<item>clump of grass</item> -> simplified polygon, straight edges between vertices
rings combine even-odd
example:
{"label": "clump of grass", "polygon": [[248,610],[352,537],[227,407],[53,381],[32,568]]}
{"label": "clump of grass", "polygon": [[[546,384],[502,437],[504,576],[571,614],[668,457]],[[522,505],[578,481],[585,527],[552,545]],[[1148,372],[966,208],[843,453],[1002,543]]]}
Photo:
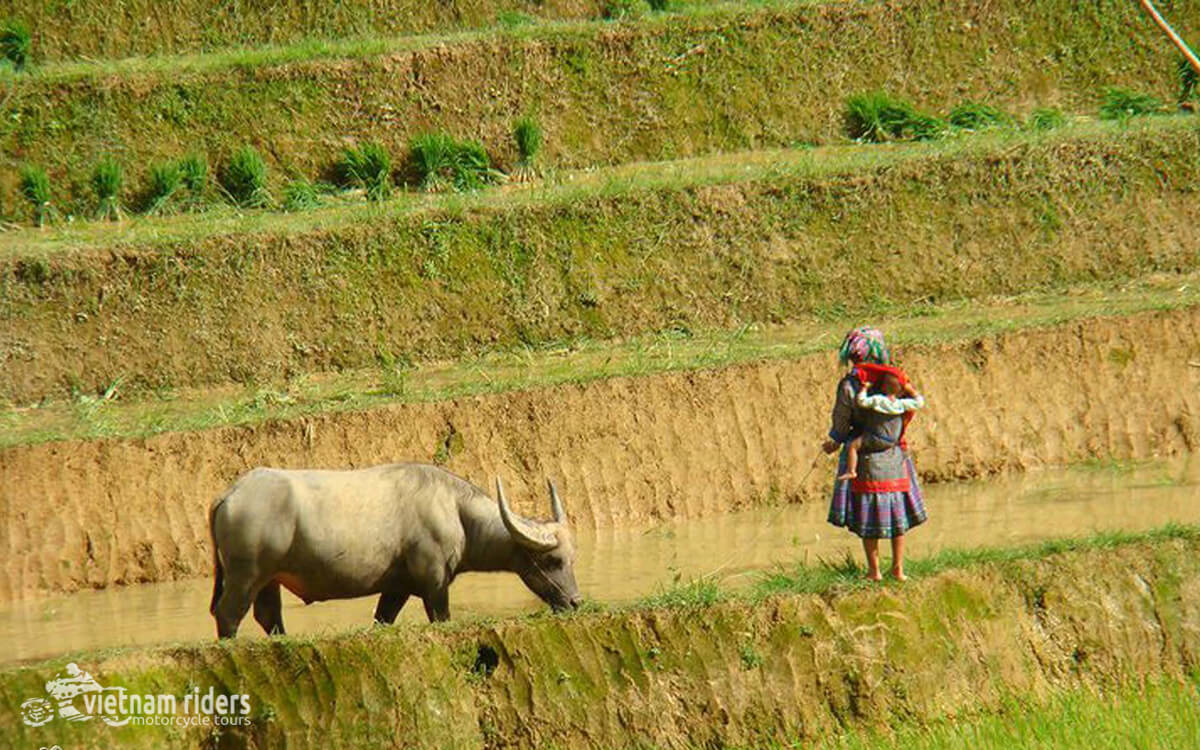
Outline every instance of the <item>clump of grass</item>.
{"label": "clump of grass", "polygon": [[320,197],[318,187],[310,181],[303,178],[298,178],[291,181],[285,186],[283,196],[283,210],[289,212],[298,212],[312,209],[320,206]]}
{"label": "clump of grass", "polygon": [[339,168],[345,184],[364,188],[368,200],[381,201],[390,196],[392,185],[392,163],[390,155],[383,146],[375,142],[363,143],[356,148],[346,148]]}
{"label": "clump of grass", "polygon": [[983,103],[972,101],[965,101],[953,108],[949,114],[948,121],[954,127],[966,130],[978,131],[1010,124],[1011,119],[999,109]]}
{"label": "clump of grass", "polygon": [[669,10],[671,0],[647,0],[647,3],[652,11],[657,12],[663,12]]}
{"label": "clump of grass", "polygon": [[14,70],[19,71],[25,70],[29,63],[32,44],[32,38],[28,26],[20,20],[9,19],[0,28],[0,54]]}
{"label": "clump of grass", "polygon": [[206,197],[208,182],[209,169],[206,157],[201,154],[195,153],[184,157],[178,163],[182,184],[187,193],[188,203],[194,207],[202,203]]}
{"label": "clump of grass", "polygon": [[496,181],[498,174],[491,166],[490,159],[481,143],[476,141],[458,140],[443,131],[418,135],[410,143],[412,163],[424,189],[431,192],[437,192],[449,189],[462,190],[474,190]]}
{"label": "clump of grass", "polygon": [[602,9],[602,17],[607,20],[622,20],[633,19],[641,16],[645,5],[645,0],[605,0]]}
{"label": "clump of grass", "polygon": [[271,198],[267,188],[267,166],[258,151],[249,145],[234,153],[219,175],[219,180],[222,187],[236,205],[251,208],[263,208],[271,205]]}
{"label": "clump of grass", "polygon": [[1100,118],[1107,120],[1125,120],[1132,117],[1156,113],[1161,110],[1162,102],[1152,95],[1118,87],[1109,87],[1104,93],[1100,110]]}
{"label": "clump of grass", "polygon": [[928,140],[940,136],[945,128],[944,123],[935,117],[919,111],[910,102],[881,91],[853,95],[846,101],[845,120],[849,136],[857,140],[875,142],[894,140]]}
{"label": "clump of grass", "polygon": [[19,188],[21,195],[32,205],[34,224],[39,227],[43,227],[52,214],[52,197],[50,181],[46,171],[41,167],[26,165],[20,172]]}
{"label": "clump of grass", "polygon": [[514,124],[513,136],[518,152],[518,160],[515,172],[516,177],[520,180],[527,180],[535,178],[538,172],[535,162],[543,144],[543,134],[540,126],[536,120],[530,117],[523,117]]}
{"label": "clump of grass", "polygon": [[1029,119],[1029,127],[1034,130],[1041,131],[1047,131],[1062,127],[1066,124],[1067,119],[1063,112],[1056,108],[1045,107],[1033,109]]}
{"label": "clump of grass", "polygon": [[96,164],[91,176],[91,184],[97,199],[97,218],[116,221],[121,219],[122,214],[119,199],[119,194],[123,179],[123,174],[120,165],[109,157]]}
{"label": "clump of grass", "polygon": [[155,214],[161,214],[167,210],[169,202],[175,197],[182,187],[183,179],[179,163],[175,162],[161,162],[150,165],[144,204],[148,213]]}
{"label": "clump of grass", "polygon": [[727,596],[715,581],[710,578],[702,578],[682,584],[678,579],[669,587],[662,589],[655,594],[642,600],[642,606],[653,608],[701,608],[710,606],[719,602]]}
{"label": "clump of grass", "polygon": [[1178,103],[1183,104],[1195,97],[1200,81],[1200,73],[1190,63],[1186,58],[1180,57],[1177,63],[1177,78],[1179,86]]}

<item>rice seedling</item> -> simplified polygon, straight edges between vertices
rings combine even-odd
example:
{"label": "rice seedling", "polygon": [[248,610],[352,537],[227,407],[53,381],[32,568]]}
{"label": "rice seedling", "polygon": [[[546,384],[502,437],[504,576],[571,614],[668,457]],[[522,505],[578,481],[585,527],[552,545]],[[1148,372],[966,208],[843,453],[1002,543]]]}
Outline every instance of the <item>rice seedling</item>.
{"label": "rice seedling", "polygon": [[419,134],[410,143],[412,163],[424,189],[431,192],[438,192],[450,189],[463,191],[477,189],[496,181],[499,175],[491,166],[490,159],[481,143],[475,141],[460,141],[445,132]]}
{"label": "rice seedling", "polygon": [[1034,109],[1029,118],[1029,127],[1034,130],[1041,131],[1046,131],[1062,127],[1067,124],[1067,119],[1060,109],[1054,108],[1044,107]]}
{"label": "rice seedling", "polygon": [[312,209],[320,206],[320,197],[317,185],[303,178],[298,178],[289,182],[284,189],[283,210],[287,212],[298,212]]}
{"label": "rice seedling", "polygon": [[119,164],[110,158],[105,158],[95,166],[91,176],[91,184],[97,199],[96,218],[117,221],[123,218],[119,200],[119,194],[123,179],[122,169]]}
{"label": "rice seedling", "polygon": [[20,193],[32,207],[35,226],[42,227],[51,216],[52,212],[52,196],[49,178],[45,170],[38,166],[27,165],[21,169],[19,184]]}
{"label": "rice seedling", "polygon": [[1161,101],[1152,95],[1118,87],[1109,87],[1104,93],[1100,110],[1100,119],[1113,120],[1125,120],[1135,116],[1151,114],[1161,111],[1162,107]]}
{"label": "rice seedling", "polygon": [[1177,80],[1179,85],[1178,102],[1184,104],[1195,97],[1200,81],[1200,75],[1187,59],[1180,57],[1177,63]]}
{"label": "rice seedling", "polygon": [[180,160],[178,164],[182,185],[187,193],[186,199],[189,207],[194,208],[202,204],[206,197],[208,187],[209,169],[206,157],[201,154],[193,153]]}
{"label": "rice seedling", "polygon": [[948,121],[953,127],[966,130],[977,131],[1008,125],[1011,121],[1008,115],[996,108],[983,103],[972,101],[965,101],[953,108],[949,114]]}
{"label": "rice seedling", "polygon": [[146,212],[153,214],[165,213],[170,201],[180,190],[183,184],[183,176],[179,162],[159,162],[151,165],[149,169],[148,182],[144,202]]}
{"label": "rice seedling", "polygon": [[344,152],[339,171],[345,185],[361,187],[369,200],[380,201],[390,196],[392,184],[392,163],[390,155],[383,146],[375,142],[369,142],[354,148],[347,148]]}
{"label": "rice seedling", "polygon": [[236,205],[249,208],[265,208],[271,204],[271,198],[267,188],[267,167],[259,152],[251,146],[246,146],[236,152],[220,172],[218,177],[222,188]]}
{"label": "rice seedling", "polygon": [[945,131],[945,124],[937,118],[919,111],[909,102],[881,91],[853,95],[846,101],[845,120],[849,136],[859,141],[880,142],[892,140],[929,140],[937,137]]}
{"label": "rice seedling", "polygon": [[29,28],[24,22],[14,19],[10,19],[0,26],[0,54],[15,71],[22,71],[28,67],[32,44],[32,38]]}
{"label": "rice seedling", "polygon": [[526,181],[536,178],[538,173],[535,163],[536,158],[543,144],[543,134],[540,126],[536,120],[530,117],[523,117],[514,124],[513,136],[518,152],[518,160],[514,174],[519,181]]}

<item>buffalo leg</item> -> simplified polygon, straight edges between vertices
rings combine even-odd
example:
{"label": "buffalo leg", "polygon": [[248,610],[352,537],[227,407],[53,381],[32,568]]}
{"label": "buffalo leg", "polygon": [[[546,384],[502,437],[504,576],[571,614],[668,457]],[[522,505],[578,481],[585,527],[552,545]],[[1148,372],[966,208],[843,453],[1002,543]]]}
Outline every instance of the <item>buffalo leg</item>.
{"label": "buffalo leg", "polygon": [[426,594],[423,598],[424,607],[428,618],[430,622],[447,621],[450,617],[448,599],[448,589],[444,588]]}
{"label": "buffalo leg", "polygon": [[385,592],[380,597],[374,615],[374,621],[379,624],[392,625],[409,597],[409,593],[397,592]]}
{"label": "buffalo leg", "polygon": [[252,603],[254,580],[247,578],[238,577],[231,575],[227,567],[222,593],[214,613],[217,624],[218,638],[231,638],[236,636],[240,623],[247,613]]}
{"label": "buffalo leg", "polygon": [[268,635],[281,635],[285,634],[283,621],[280,586],[277,581],[272,581],[262,588],[255,599],[253,611],[255,619]]}

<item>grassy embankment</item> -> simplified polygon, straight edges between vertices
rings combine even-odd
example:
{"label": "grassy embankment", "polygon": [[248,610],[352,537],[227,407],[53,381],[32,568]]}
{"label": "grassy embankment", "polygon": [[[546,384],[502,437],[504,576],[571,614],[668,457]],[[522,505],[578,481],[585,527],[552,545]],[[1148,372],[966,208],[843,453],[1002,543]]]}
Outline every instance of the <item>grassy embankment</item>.
{"label": "grassy embankment", "polygon": [[[367,747],[396,736],[422,747],[569,746],[581,742],[605,746],[779,746],[844,738],[890,726],[889,737],[961,736],[1023,730],[1003,717],[1019,714],[1033,737],[1059,732],[1086,738],[1141,713],[1158,714],[1192,688],[1186,679],[1200,622],[1195,604],[1200,528],[1168,527],[1144,534],[1112,534],[1011,549],[950,552],[913,563],[910,584],[868,585],[845,565],[784,570],[754,591],[737,595],[703,582],[667,592],[640,604],[607,611],[593,607],[579,614],[361,631],[340,636],[124,650],[70,656],[104,684],[125,686],[135,693],[182,693],[191,686],[252,695],[254,726],[221,735],[222,747],[273,744]],[[0,736],[14,746],[50,740],[73,746],[194,747],[218,739],[206,731],[106,727],[96,722],[27,729],[15,715],[22,699],[41,694],[42,683],[64,663],[56,661],[0,671],[0,710],[12,714],[0,724]],[[1098,711],[1087,689],[1121,697],[1124,707],[1090,729],[1078,725],[1070,710]],[[1161,729],[1163,736],[1194,734],[1194,720],[1176,716]],[[1132,687],[1148,679],[1162,686],[1129,706]]]}
{"label": "grassy embankment", "polygon": [[[454,361],[422,364],[398,371],[380,368],[298,377],[286,383],[171,390],[145,394],[123,394],[118,382],[110,398],[84,395],[45,402],[34,408],[9,408],[0,412],[0,448],[54,441],[111,438],[136,439],[162,433],[260,424],[269,421],[292,421],[317,415],[361,411],[402,403],[443,402],[467,397],[570,384],[582,385],[606,379],[730,367],[747,363],[796,359],[834,348],[837,333],[858,323],[861,318],[844,318],[835,312],[783,326],[750,325],[731,331],[677,331],[637,336],[621,341],[581,339],[562,346],[491,353]],[[1106,317],[1125,317],[1147,312],[1183,309],[1200,304],[1200,276],[1193,274],[1155,276],[1111,284],[1080,285],[1058,291],[948,302],[882,306],[862,313],[886,329],[893,346],[900,353],[910,347],[928,347]]]}
{"label": "grassy embankment", "polygon": [[[315,44],[336,40],[473,29],[495,26],[526,26],[558,20],[596,20],[612,14],[625,5],[643,15],[651,11],[645,2],[611,3],[600,0],[462,0],[453,4],[424,2],[420,0],[346,0],[331,2],[273,4],[230,3],[219,0],[176,0],[166,5],[152,0],[126,0],[115,13],[111,3],[100,0],[78,0],[67,4],[43,1],[3,0],[0,4],[0,19],[17,18],[35,31],[35,65],[68,60],[175,54],[231,48],[302,43]],[[720,0],[672,0],[665,12],[688,13],[718,4]],[[770,5],[773,0],[753,0],[754,5]]]}
{"label": "grassy embankment", "polygon": [[194,219],[144,221],[111,237],[93,227],[40,242],[4,241],[0,314],[10,327],[9,362],[0,378],[0,392],[19,405],[66,392],[102,395],[116,382],[126,391],[238,382],[266,383],[305,373],[377,366],[400,371],[418,361],[600,338],[856,315],[919,301],[937,302],[1190,270],[1197,264],[1195,189],[1200,180],[1195,154],[1200,132],[1188,118],[1165,118],[1137,126],[1085,126],[1047,135],[1010,134],[936,144],[782,152],[735,167],[731,159],[697,160],[655,176],[653,167],[619,167],[614,180],[478,196],[396,201],[379,208],[339,208],[296,217],[231,218],[208,234]]}
{"label": "grassy embankment", "polygon": [[[742,149],[844,140],[842,112],[846,96],[885,87],[942,113],[965,99],[982,99],[1022,114],[1041,104],[1094,113],[1104,87],[1120,85],[1149,90],[1168,101],[1177,88],[1173,52],[1136,6],[1115,0],[1086,4],[1058,0],[1038,4],[1036,12],[1017,0],[981,4],[959,0],[906,0],[896,3],[773,4],[760,8],[706,7],[685,15],[660,15],[617,25],[601,22],[496,29],[463,35],[309,44],[188,56],[49,65],[4,79],[10,93],[0,112],[0,145],[10,165],[33,162],[49,169],[59,210],[78,211],[91,200],[88,178],[99,159],[111,156],[124,167],[128,185],[142,185],[149,163],[200,150],[216,165],[247,142],[261,147],[277,178],[296,173],[313,179],[327,172],[348,142],[376,140],[400,156],[413,135],[436,128],[482,140],[502,166],[515,158],[510,136],[513,120],[526,113],[538,117],[547,134],[546,160],[561,167],[668,158]],[[0,176],[3,206],[15,207],[15,169]],[[1184,27],[1200,25],[1200,9],[1188,6],[1174,19]]]}

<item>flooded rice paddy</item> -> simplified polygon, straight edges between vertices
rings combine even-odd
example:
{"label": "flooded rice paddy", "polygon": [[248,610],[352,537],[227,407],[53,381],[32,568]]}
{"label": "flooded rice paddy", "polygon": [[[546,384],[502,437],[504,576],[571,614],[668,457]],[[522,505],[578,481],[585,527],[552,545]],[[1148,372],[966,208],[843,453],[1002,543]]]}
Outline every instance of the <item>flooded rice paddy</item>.
{"label": "flooded rice paddy", "polygon": [[[1165,462],[1052,470],[986,481],[928,486],[926,493],[931,520],[909,536],[909,555],[923,556],[945,548],[994,547],[1111,530],[1140,531],[1170,522],[1200,523],[1200,456]],[[646,527],[578,532],[577,578],[585,596],[609,603],[626,602],[655,593],[675,581],[713,575],[730,587],[753,582],[758,572],[776,565],[836,559],[859,550],[856,537],[826,524],[824,503],[750,510],[708,518]],[[128,587],[10,603],[0,608],[0,640],[6,647],[1,658],[7,662],[37,659],[80,650],[214,638],[214,624],[207,611],[212,579],[196,580]],[[543,607],[515,576],[505,574],[467,574],[451,587],[452,616],[517,614]],[[319,634],[369,624],[375,604],[374,598],[305,605],[284,591],[284,619],[290,634]],[[400,619],[423,622],[421,602],[410,599]],[[248,616],[238,637],[263,637],[256,623]]]}

